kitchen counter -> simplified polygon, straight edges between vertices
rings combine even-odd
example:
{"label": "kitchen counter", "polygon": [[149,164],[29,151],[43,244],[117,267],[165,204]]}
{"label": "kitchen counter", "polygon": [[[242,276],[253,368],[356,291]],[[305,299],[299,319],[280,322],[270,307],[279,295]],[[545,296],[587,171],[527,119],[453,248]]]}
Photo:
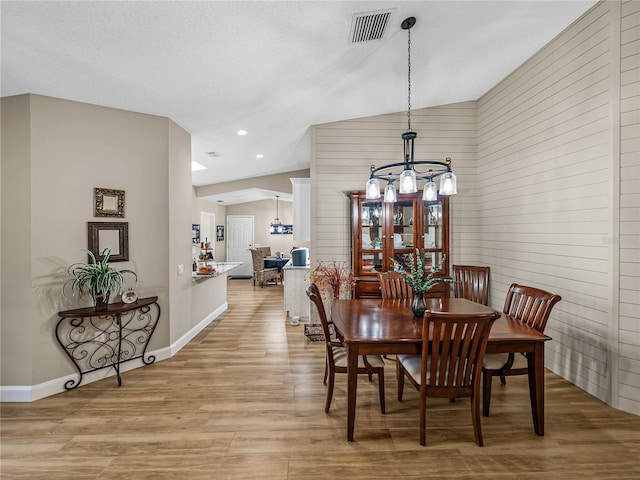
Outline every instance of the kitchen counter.
{"label": "kitchen counter", "polygon": [[205,279],[219,276],[232,270],[242,265],[242,262],[209,262],[216,270],[215,272],[207,274],[201,274],[196,272],[192,272],[192,278],[195,280]]}
{"label": "kitchen counter", "polygon": [[308,323],[310,316],[310,301],[306,294],[306,289],[310,283],[310,265],[300,266],[293,266],[290,261],[283,267],[284,278],[285,309],[291,318],[297,317],[301,323]]}

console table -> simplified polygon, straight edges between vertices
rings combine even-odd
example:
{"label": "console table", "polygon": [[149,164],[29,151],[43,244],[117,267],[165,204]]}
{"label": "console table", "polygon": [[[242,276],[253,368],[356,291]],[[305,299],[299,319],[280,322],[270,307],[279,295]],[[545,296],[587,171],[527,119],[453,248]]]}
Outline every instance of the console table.
{"label": "console table", "polygon": [[96,311],[94,307],[90,307],[58,312],[60,318],[56,327],[56,337],[58,342],[70,358],[78,370],[80,377],[77,381],[71,380],[67,381],[64,386],[67,391],[79,386],[85,373],[113,366],[116,371],[118,386],[121,386],[120,363],[140,358],[144,364],[149,365],[155,361],[155,356],[151,355],[145,358],[146,350],[160,316],[160,308],[157,302],[157,296],[139,299],[132,303],[117,303],[109,304],[106,310]]}

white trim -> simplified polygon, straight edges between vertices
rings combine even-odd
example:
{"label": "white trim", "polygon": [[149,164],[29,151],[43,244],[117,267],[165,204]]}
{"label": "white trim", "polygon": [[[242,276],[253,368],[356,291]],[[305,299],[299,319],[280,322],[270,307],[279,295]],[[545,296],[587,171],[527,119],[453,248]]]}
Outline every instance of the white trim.
{"label": "white trim", "polygon": [[[64,385],[70,381],[77,382],[79,378],[79,373],[74,373],[31,386],[0,386],[0,402],[31,402],[66,391]],[[147,352],[144,357],[155,356],[155,362],[163,361],[175,355],[199,333],[224,312],[228,309],[228,303],[225,302],[169,347],[164,347],[157,350]],[[82,386],[109,377],[115,377],[115,372],[113,368],[105,368],[83,374]],[[145,366],[141,358],[125,362],[120,365],[121,373]]]}
{"label": "white trim", "polygon": [[175,355],[180,350],[190,341],[213,321],[228,309],[228,302],[224,302],[222,305],[208,315],[194,327],[183,335],[183,336],[171,345],[171,356]]}

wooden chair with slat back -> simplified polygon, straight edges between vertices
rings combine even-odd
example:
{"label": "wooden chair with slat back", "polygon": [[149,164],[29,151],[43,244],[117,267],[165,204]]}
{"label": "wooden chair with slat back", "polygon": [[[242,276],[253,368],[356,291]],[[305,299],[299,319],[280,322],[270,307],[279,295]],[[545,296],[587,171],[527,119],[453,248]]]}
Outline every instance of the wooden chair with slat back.
{"label": "wooden chair with slat back", "polygon": [[[316,284],[313,283],[306,288],[307,295],[316,307],[322,326],[325,338],[326,352],[326,364],[325,377],[323,383],[328,384],[327,394],[325,406],[325,413],[329,412],[333,394],[336,373],[347,373],[348,360],[346,347],[336,338],[332,338],[329,327],[329,323],[320,292]],[[372,374],[378,374],[379,394],[381,412],[385,414],[384,373],[384,362],[381,356],[377,355],[358,356],[358,374],[367,374],[371,380]]]}
{"label": "wooden chair with slat back", "polygon": [[413,298],[413,292],[400,273],[391,271],[389,272],[379,272],[381,294],[383,299],[409,299]]}
{"label": "wooden chair with slat back", "polygon": [[[521,321],[543,333],[554,305],[561,300],[561,296],[537,288],[520,285],[513,283],[509,288],[505,302],[503,312],[515,319]],[[505,376],[528,374],[528,354],[522,353],[495,353],[497,354],[486,354],[483,365],[483,415],[488,418],[489,414],[492,382],[493,375],[499,375],[502,386],[506,384]]]}
{"label": "wooden chair with slat back", "polygon": [[[482,363],[491,327],[498,316],[498,311],[480,315],[440,313],[426,311],[423,319],[422,342],[422,355],[406,354],[396,356],[398,400],[402,401],[404,382],[405,377],[420,391],[420,444],[426,446],[426,397],[435,397],[452,399],[470,397],[472,422],[475,440],[479,447],[483,445],[480,417],[480,387]],[[437,341],[431,339],[443,339]]]}
{"label": "wooden chair with slat back", "polygon": [[488,305],[489,293],[489,276],[490,268],[487,266],[477,266],[453,265],[454,279],[454,296],[457,298],[465,298],[474,302],[479,303],[484,305]]}

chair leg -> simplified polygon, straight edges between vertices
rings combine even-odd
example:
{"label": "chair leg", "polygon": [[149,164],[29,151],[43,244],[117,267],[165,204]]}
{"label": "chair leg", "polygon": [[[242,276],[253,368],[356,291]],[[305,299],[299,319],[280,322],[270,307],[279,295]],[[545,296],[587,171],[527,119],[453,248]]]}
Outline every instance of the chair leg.
{"label": "chair leg", "polygon": [[323,384],[325,385],[327,384],[328,372],[329,367],[328,366],[328,361],[326,361],[325,364],[325,369],[324,373]]}
{"label": "chair leg", "polygon": [[485,417],[489,417],[490,401],[491,397],[492,379],[493,375],[491,370],[483,369],[482,373],[483,389],[482,387],[483,409],[483,414]]}
{"label": "chair leg", "polygon": [[404,380],[404,373],[400,364],[398,360],[396,360],[396,367],[397,389],[397,397],[398,401],[402,401],[403,396]]}
{"label": "chair leg", "polygon": [[325,413],[329,413],[331,403],[333,394],[335,377],[335,372],[329,372],[328,385],[326,401],[325,406]]}
{"label": "chair leg", "polygon": [[426,446],[426,395],[421,390],[420,395],[420,446]]}
{"label": "chair leg", "polygon": [[381,409],[381,413],[384,414],[386,413],[385,397],[384,378],[384,369],[383,367],[378,370],[379,393],[380,405]]}
{"label": "chair leg", "polygon": [[[480,412],[480,397],[476,389],[474,388],[471,398],[470,405],[471,403],[471,413],[475,440],[478,446],[483,447],[483,440],[481,427]],[[479,381],[478,386],[479,388]]]}

